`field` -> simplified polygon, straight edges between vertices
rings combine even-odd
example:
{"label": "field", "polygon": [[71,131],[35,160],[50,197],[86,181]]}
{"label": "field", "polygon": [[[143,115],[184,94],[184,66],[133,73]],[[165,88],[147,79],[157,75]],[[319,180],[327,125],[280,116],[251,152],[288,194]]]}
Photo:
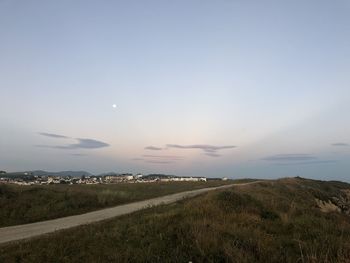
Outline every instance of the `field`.
{"label": "field", "polygon": [[[350,220],[345,203],[347,192],[350,188],[349,184],[334,182],[326,182],[307,180],[298,178],[260,182],[254,185],[244,186],[211,192],[194,198],[169,205],[151,208],[111,220],[64,231],[27,241],[7,245],[0,247],[0,262],[190,262],[340,262],[350,262]],[[318,205],[317,200],[328,201],[337,206],[342,202],[341,209],[324,213]]]}
{"label": "field", "polygon": [[34,186],[21,186],[0,184],[0,227],[27,223],[62,217],[70,215],[78,214],[98,209],[136,201],[148,199],[159,196],[190,190],[221,185],[229,183],[233,183],[233,181],[214,181],[204,182],[175,182],[161,183],[115,184],[93,185],[56,185]]}

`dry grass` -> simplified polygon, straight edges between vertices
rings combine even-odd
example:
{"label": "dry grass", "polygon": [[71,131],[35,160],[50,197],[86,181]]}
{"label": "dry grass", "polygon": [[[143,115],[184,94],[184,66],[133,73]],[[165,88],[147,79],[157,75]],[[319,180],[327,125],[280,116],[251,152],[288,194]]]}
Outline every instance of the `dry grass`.
{"label": "dry grass", "polygon": [[190,190],[221,185],[229,183],[233,183],[233,181],[211,181],[207,182],[182,182],[129,184],[125,183],[121,184],[99,185],[58,185],[36,186],[0,185],[0,227],[27,223],[50,219],[92,211],[98,209],[136,201],[148,199],[159,196]]}
{"label": "dry grass", "polygon": [[9,262],[176,262],[322,262],[350,262],[350,221],[348,216],[339,212],[322,213],[315,202],[316,196],[333,196],[349,186],[299,179],[284,181],[266,182],[254,185],[212,192],[178,203],[149,209],[104,222],[61,232],[29,241],[0,247],[0,261]]}

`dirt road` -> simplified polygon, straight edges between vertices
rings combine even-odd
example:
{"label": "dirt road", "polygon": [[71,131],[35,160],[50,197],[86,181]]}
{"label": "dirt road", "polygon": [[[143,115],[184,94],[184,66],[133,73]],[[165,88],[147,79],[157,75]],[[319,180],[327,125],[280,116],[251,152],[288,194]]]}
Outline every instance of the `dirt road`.
{"label": "dirt road", "polygon": [[117,206],[83,214],[50,220],[39,222],[21,225],[0,228],[0,244],[4,243],[33,237],[64,229],[70,228],[103,220],[127,214],[152,206],[163,204],[167,204],[175,202],[184,198],[192,197],[208,191],[227,188],[234,186],[241,186],[257,182],[250,182],[252,183],[234,184],[216,187],[206,188],[178,193],[142,201]]}

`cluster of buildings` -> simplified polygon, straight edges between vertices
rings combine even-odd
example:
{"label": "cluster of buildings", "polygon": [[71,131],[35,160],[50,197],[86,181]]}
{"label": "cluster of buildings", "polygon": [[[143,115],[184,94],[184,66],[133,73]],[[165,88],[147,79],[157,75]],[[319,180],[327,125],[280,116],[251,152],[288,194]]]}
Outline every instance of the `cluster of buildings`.
{"label": "cluster of buildings", "polygon": [[0,183],[10,184],[25,185],[39,185],[62,184],[103,184],[126,183],[139,183],[162,182],[206,182],[208,178],[202,177],[182,177],[162,175],[146,175],[138,174],[134,175],[130,174],[113,174],[94,176],[96,175],[88,175],[79,177],[69,176],[36,175],[33,175],[29,173],[24,173],[19,176],[5,176],[5,174],[0,174]]}
{"label": "cluster of buildings", "polygon": [[79,178],[75,177],[67,176],[29,176],[27,177],[17,177],[13,178],[7,177],[0,177],[0,183],[14,184],[21,185],[39,185],[60,184],[98,184],[103,182],[101,177],[93,176]]}
{"label": "cluster of buildings", "polygon": [[203,181],[207,182],[207,178],[203,177],[178,177],[174,176],[156,175],[147,175],[145,176],[141,174],[134,175],[128,174],[124,175],[115,175],[105,176],[105,182],[110,183],[132,182],[140,183],[155,182],[161,182],[188,181],[196,182]]}

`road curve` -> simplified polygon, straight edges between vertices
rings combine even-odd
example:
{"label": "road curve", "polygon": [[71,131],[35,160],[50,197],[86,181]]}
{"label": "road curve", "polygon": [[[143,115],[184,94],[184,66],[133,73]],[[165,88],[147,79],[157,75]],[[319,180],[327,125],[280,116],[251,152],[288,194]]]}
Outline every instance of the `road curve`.
{"label": "road curve", "polygon": [[30,238],[60,230],[100,221],[119,216],[128,214],[148,207],[153,206],[172,203],[182,199],[199,195],[199,194],[214,190],[228,188],[234,186],[241,186],[256,183],[259,181],[247,183],[226,185],[217,187],[205,188],[168,195],[146,200],[99,210],[83,214],[71,216],[50,220],[44,221],[21,225],[0,228],[0,244]]}

